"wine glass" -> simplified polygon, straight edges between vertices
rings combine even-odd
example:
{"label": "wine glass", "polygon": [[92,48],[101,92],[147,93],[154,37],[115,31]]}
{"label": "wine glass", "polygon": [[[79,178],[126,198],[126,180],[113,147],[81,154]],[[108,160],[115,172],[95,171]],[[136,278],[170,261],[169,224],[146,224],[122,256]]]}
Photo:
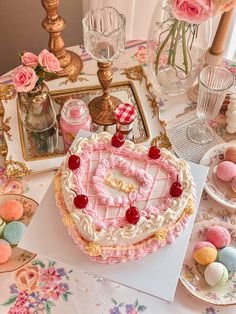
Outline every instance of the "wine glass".
{"label": "wine glass", "polygon": [[102,9],[93,9],[88,12],[82,20],[84,41],[85,48],[92,58],[96,60],[99,69],[97,73],[99,81],[102,87],[103,93],[102,95],[95,98],[88,104],[89,109],[92,119],[96,124],[108,126],[116,123],[113,113],[116,106],[120,104],[121,100],[109,94],[109,87],[112,80],[113,71],[112,70],[112,63],[115,58],[116,60],[125,47],[125,27],[126,21],[125,17],[112,7],[105,7]]}
{"label": "wine glass", "polygon": [[208,125],[208,121],[213,119],[217,116],[219,112],[226,95],[228,89],[233,85],[234,81],[234,77],[232,73],[225,68],[218,66],[208,66],[201,71],[199,77],[199,88],[197,104],[197,115],[200,121],[198,121],[188,128],[188,136],[190,140],[198,144],[206,144],[211,142],[214,140],[215,134],[212,128]]}

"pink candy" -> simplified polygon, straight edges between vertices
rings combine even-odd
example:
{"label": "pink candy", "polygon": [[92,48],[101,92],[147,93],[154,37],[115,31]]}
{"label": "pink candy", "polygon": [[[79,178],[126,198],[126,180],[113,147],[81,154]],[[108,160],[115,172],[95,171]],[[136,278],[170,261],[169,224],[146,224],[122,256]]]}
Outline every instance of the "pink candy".
{"label": "pink candy", "polygon": [[231,238],[229,231],[225,228],[221,226],[213,226],[208,229],[206,234],[207,240],[213,244],[214,244],[217,249],[220,249],[230,244]]}
{"label": "pink candy", "polygon": [[230,161],[223,161],[218,165],[216,174],[218,178],[222,180],[223,181],[231,181],[235,176],[236,178],[236,164]]}

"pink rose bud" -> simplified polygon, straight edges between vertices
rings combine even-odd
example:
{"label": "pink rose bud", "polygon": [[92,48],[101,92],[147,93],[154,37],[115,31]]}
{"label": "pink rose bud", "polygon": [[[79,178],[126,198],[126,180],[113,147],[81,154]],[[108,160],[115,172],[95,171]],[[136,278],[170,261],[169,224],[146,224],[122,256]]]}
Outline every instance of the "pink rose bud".
{"label": "pink rose bud", "polygon": [[21,58],[23,65],[35,68],[38,64],[38,56],[30,52],[25,52],[21,57]]}
{"label": "pink rose bud", "polygon": [[13,83],[16,91],[19,92],[27,92],[33,89],[35,86],[38,79],[38,77],[35,72],[33,68],[21,65],[14,70],[13,69],[12,77]]}
{"label": "pink rose bud", "polygon": [[39,56],[38,60],[40,65],[46,70],[44,71],[51,72],[57,72],[61,70],[60,63],[58,59],[51,53],[46,49],[43,49],[39,55]]}
{"label": "pink rose bud", "polygon": [[185,21],[192,24],[199,24],[207,20],[210,16],[214,15],[215,11],[214,3],[210,0],[172,0],[172,12],[174,16],[176,19]]}

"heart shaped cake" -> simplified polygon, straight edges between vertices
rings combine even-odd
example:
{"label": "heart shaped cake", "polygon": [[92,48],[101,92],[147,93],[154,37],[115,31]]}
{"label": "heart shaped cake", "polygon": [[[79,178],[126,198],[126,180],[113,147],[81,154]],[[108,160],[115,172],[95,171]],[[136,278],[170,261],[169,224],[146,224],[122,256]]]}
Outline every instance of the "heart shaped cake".
{"label": "heart shaped cake", "polygon": [[141,258],[153,252],[158,248],[173,242],[174,238],[182,232],[188,220],[189,215],[193,212],[194,186],[188,163],[175,157],[168,150],[153,147],[149,149],[144,146],[135,144],[128,140],[117,146],[110,133],[102,132],[80,140],[72,147],[57,173],[54,180],[55,184],[56,200],[62,216],[63,221],[74,241],[89,258],[96,262],[103,263],[117,263]]}

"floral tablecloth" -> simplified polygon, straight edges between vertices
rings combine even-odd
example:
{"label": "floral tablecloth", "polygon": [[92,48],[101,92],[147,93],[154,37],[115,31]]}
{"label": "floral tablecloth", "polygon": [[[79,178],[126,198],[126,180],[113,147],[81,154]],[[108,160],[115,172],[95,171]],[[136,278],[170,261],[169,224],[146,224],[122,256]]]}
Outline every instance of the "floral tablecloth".
{"label": "floral tablecloth", "polygon": [[[90,275],[59,262],[50,260],[42,256],[37,256],[27,265],[13,272],[0,274],[0,314],[52,313],[85,314],[89,313],[110,314],[135,314],[139,313],[152,314],[158,313],[163,314],[173,313],[188,314],[194,313],[203,314],[231,314],[236,313],[236,306],[227,306],[223,307],[207,304],[191,297],[180,282],[178,285],[175,298],[173,303],[168,303],[137,291]],[[23,194],[32,198],[38,202],[40,202],[50,183],[54,174],[53,171],[26,177],[22,179],[8,179],[3,168],[0,169],[0,194],[9,193]],[[235,226],[236,220],[236,213],[220,205],[213,200],[204,192],[202,196],[199,212],[197,220],[216,219],[228,221]],[[128,42],[126,53],[114,63],[114,69],[126,68],[139,64],[146,66],[146,51],[145,42],[139,41]],[[181,96],[173,104],[173,99],[166,97],[157,100],[162,113],[175,116],[176,112],[181,113],[190,110],[194,110],[194,105]],[[90,59],[82,47],[76,47],[71,48],[81,55],[84,62],[83,73],[95,75],[96,63]],[[236,66],[232,63],[226,63],[227,67],[236,75]],[[0,83],[9,82],[10,77],[6,75],[0,78]],[[235,290],[231,297],[236,300],[236,282]]]}

